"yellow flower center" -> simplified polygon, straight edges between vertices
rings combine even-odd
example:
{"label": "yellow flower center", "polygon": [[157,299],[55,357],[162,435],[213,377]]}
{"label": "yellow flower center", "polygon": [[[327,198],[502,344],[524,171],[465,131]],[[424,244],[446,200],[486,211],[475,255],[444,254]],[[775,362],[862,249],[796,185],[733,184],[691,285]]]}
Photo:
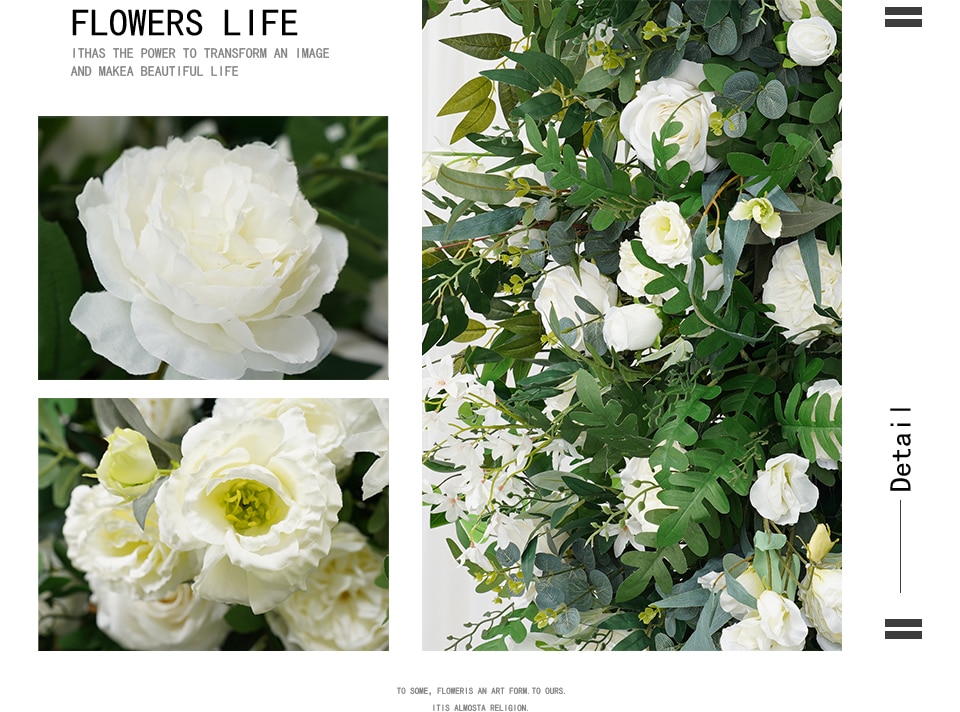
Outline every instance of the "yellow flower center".
{"label": "yellow flower center", "polygon": [[239,534],[255,534],[260,532],[253,530],[264,530],[281,519],[286,513],[287,507],[271,488],[259,482],[251,480],[234,480],[218,488],[218,499],[227,520]]}

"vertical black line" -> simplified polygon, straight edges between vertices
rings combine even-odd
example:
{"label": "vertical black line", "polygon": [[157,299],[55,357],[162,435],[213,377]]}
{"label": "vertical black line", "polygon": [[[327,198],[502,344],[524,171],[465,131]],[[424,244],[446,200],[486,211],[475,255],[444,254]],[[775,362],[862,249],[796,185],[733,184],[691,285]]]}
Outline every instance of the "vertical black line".
{"label": "vertical black line", "polygon": [[902,551],[903,553],[902,538],[903,529],[902,526],[902,499],[900,499],[898,504],[899,512],[899,520],[898,524],[899,530],[899,593],[902,593]]}

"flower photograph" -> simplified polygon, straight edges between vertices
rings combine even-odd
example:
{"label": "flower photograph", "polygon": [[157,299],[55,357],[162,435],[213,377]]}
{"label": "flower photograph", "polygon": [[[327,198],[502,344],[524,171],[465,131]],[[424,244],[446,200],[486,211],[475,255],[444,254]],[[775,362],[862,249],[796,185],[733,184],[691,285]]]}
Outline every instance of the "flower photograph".
{"label": "flower photograph", "polygon": [[387,377],[387,121],[385,117],[96,117],[39,117],[39,229],[38,372],[41,379],[153,378],[158,379],[356,379]]}
{"label": "flower photograph", "polygon": [[386,399],[61,399],[39,399],[39,496],[38,647],[47,650],[386,650],[388,641],[388,408]]}
{"label": "flower photograph", "polygon": [[425,605],[425,648],[455,650],[833,651],[842,649],[842,10],[840,0],[452,2],[429,0],[423,4],[424,62],[433,74],[424,98],[422,274],[424,586],[482,601],[437,632],[437,606]]}

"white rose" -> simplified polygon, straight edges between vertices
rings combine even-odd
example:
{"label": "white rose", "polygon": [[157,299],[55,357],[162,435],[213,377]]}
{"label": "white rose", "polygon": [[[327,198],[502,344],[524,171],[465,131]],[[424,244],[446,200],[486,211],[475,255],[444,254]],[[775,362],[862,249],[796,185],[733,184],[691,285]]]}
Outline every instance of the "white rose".
{"label": "white rose", "polygon": [[130,398],[131,402],[136,406],[148,427],[161,438],[167,439],[182,435],[197,421],[192,412],[201,405],[203,399],[169,398]]}
{"label": "white rose", "polygon": [[181,583],[190,579],[199,568],[199,558],[193,553],[174,549],[160,541],[156,506],[149,508],[143,530],[137,522],[130,502],[110,493],[101,484],[92,487],[78,486],[72,491],[63,530],[68,549],[68,556],[75,567],[87,573],[88,579],[95,578],[126,596],[132,598],[155,599],[169,595]]}
{"label": "white rose", "polygon": [[386,622],[388,604],[388,591],[374,584],[383,566],[383,557],[370,547],[361,533],[349,524],[340,523],[334,531],[331,552],[320,561],[319,567],[308,576],[306,591],[296,592],[267,615],[268,623],[289,650],[384,650],[389,637]]}
{"label": "white rose", "polygon": [[[70,633],[80,628],[83,619],[89,609],[89,598],[87,593],[81,590],[65,595],[54,596],[48,589],[38,595],[38,634],[43,636],[48,635],[60,636]],[[70,580],[70,588],[81,583],[63,564],[53,549],[53,537],[48,537],[38,542],[40,568],[40,583],[50,578],[65,578]]]}
{"label": "white rose", "polygon": [[129,650],[216,650],[223,643],[230,631],[230,627],[223,618],[230,608],[224,604],[204,599],[194,594],[189,584],[182,584],[173,593],[161,599],[148,601],[129,598],[94,580],[90,583],[93,590],[92,600],[97,606],[97,624],[100,629],[121,646]]}
{"label": "white rose", "polygon": [[799,597],[803,607],[802,612],[809,625],[816,629],[818,642],[823,650],[840,650],[842,646],[842,569],[828,569],[817,567],[809,567],[806,575],[799,588]]}
{"label": "white rose", "polygon": [[88,337],[94,350],[133,375],[151,373],[164,361],[179,372],[196,378],[237,379],[247,371],[302,373],[317,364],[333,347],[334,333],[325,319],[313,311],[335,284],[347,254],[346,237],[337,230],[316,224],[317,214],[298,189],[296,168],[271,147],[256,143],[229,150],[214,140],[198,137],[188,142],[173,138],[166,147],[129,149],[100,179],[90,179],[77,201],[93,265],[106,291],[82,295],[69,320]]}
{"label": "white rose", "polygon": [[[838,178],[842,182],[842,139],[834,145],[830,155],[831,168],[826,175],[826,179],[828,180],[834,177]],[[842,199],[842,188],[834,198],[834,202],[838,201]]]}
{"label": "white rose", "polygon": [[638,233],[646,253],[653,259],[660,263],[671,267],[688,263],[692,255],[693,243],[690,227],[681,215],[679,206],[674,203],[665,201],[657,201],[642,211],[638,226]]}
{"label": "white rose", "polygon": [[815,0],[776,0],[776,4],[782,19],[789,22],[795,22],[801,19],[803,15],[803,9],[802,5],[806,5],[808,9],[808,15],[814,17],[823,17],[819,9]]}
{"label": "white rose", "polygon": [[837,39],[836,31],[828,21],[821,17],[813,17],[798,20],[791,25],[787,34],[787,49],[791,60],[802,66],[818,66],[824,63],[833,53],[836,47]]}
{"label": "white rose", "polygon": [[[814,296],[800,252],[799,242],[793,241],[778,248],[773,257],[771,269],[763,288],[762,301],[776,307],[769,317],[785,329],[784,336],[788,338],[796,338],[797,343],[806,344],[814,340],[820,331],[806,331],[821,324],[839,330],[832,318],[822,316],[816,312]],[[822,306],[833,308],[842,319],[842,265],[839,248],[834,254],[830,253],[825,242],[817,240],[818,245]]]}
{"label": "white rose", "polygon": [[701,65],[682,59],[680,65],[672,75],[648,82],[641,86],[634,99],[623,108],[620,121],[621,132],[643,164],[655,168],[652,140],[654,134],[658,135],[669,119],[683,124],[681,131],[664,142],[668,145],[679,145],[680,151],[665,164],[670,167],[681,161],[688,161],[691,172],[701,171],[708,172],[719,166],[719,160],[707,155],[707,141],[710,131],[710,114],[715,111],[712,92],[701,92],[697,87],[705,78]]}
{"label": "white rose", "polygon": [[794,602],[773,591],[766,590],[757,597],[757,610],[761,623],[761,627],[772,641],[785,650],[802,650],[807,634],[807,626],[799,609]]}
{"label": "white rose", "polygon": [[580,278],[571,266],[549,267],[535,286],[535,308],[540,315],[546,332],[552,333],[549,319],[552,308],[555,312],[558,320],[569,318],[578,326],[571,333],[576,337],[571,347],[582,351],[585,347],[581,325],[596,318],[595,315],[584,312],[576,302],[575,298],[579,296],[589,302],[602,314],[616,303],[618,295],[616,284],[608,277],[601,274],[594,263],[584,261],[579,265]]}
{"label": "white rose", "polygon": [[636,350],[642,350],[652,346],[658,337],[663,325],[653,306],[642,304],[628,304],[620,307],[612,307],[604,313],[603,332],[603,337],[606,344],[615,351]]}
{"label": "white rose", "polygon": [[797,455],[788,453],[768,460],[750,489],[750,502],[761,516],[779,525],[796,524],[801,513],[810,511],[817,505],[819,490],[805,473],[810,461]]}
{"label": "white rose", "polygon": [[[811,385],[806,392],[807,399],[819,394],[827,394],[831,401],[829,416],[832,421],[835,416],[837,406],[842,396],[842,385],[834,379],[819,380]],[[831,459],[819,442],[818,437],[815,433],[813,439],[816,450],[817,464],[827,469],[837,469],[837,460]],[[836,446],[842,451],[842,443],[836,442]]]}
{"label": "white rose", "polygon": [[175,548],[199,551],[204,561],[194,583],[194,591],[205,598],[250,606],[256,614],[272,609],[296,590],[303,590],[307,577],[330,548],[331,532],[343,500],[332,463],[317,448],[317,438],[308,428],[302,410],[293,409],[273,418],[232,419],[215,416],[193,427],[184,435],[182,464],[160,488],[156,500],[162,541]]}

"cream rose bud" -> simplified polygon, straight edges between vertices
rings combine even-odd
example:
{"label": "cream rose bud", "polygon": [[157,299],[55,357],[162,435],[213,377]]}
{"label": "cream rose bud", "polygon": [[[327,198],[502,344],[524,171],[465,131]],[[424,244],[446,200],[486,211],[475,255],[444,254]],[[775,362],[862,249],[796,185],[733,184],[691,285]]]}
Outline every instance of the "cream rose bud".
{"label": "cream rose bud", "polygon": [[836,542],[830,538],[831,534],[829,527],[822,523],[817,525],[812,536],[806,546],[808,559],[811,563],[818,564],[829,554]]}
{"label": "cream rose bud", "polygon": [[818,66],[824,63],[833,53],[836,47],[837,39],[836,31],[828,21],[821,17],[813,17],[798,20],[791,25],[787,34],[787,50],[791,60],[802,66]]}
{"label": "cream rose bud", "polygon": [[97,477],[104,488],[113,494],[129,500],[135,499],[146,492],[154,482],[159,473],[146,438],[139,432],[129,429],[117,427],[106,439],[108,446],[96,470]]}
{"label": "cream rose bud", "polygon": [[552,330],[549,320],[551,309],[555,311],[558,321],[565,318],[571,319],[577,327],[569,333],[576,335],[571,347],[582,351],[585,347],[581,325],[597,318],[594,314],[585,312],[576,302],[576,297],[580,297],[590,302],[602,315],[616,303],[618,296],[617,285],[608,277],[601,274],[595,264],[584,261],[579,264],[579,278],[573,268],[568,265],[558,267],[548,266],[535,288],[534,306],[540,315],[546,332],[551,334]]}
{"label": "cream rose bud", "polygon": [[193,577],[199,569],[200,559],[195,553],[172,548],[161,541],[156,507],[149,508],[143,527],[136,521],[131,504],[123,498],[113,495],[100,484],[92,487],[78,486],[72,492],[63,527],[69,558],[75,567],[85,572],[88,579],[98,579],[104,584],[130,598],[155,599],[167,596],[181,583]]}
{"label": "cream rose bud", "polygon": [[92,600],[97,606],[97,626],[113,640],[128,650],[214,650],[220,647],[231,630],[224,617],[230,607],[224,604],[204,599],[193,593],[189,584],[184,583],[168,596],[158,600],[147,601],[129,598],[94,580],[90,583],[93,590]]}
{"label": "cream rose bud", "polygon": [[809,567],[806,575],[799,588],[799,597],[802,604],[802,612],[806,621],[817,631],[817,640],[823,650],[837,651],[842,648],[842,569],[828,569],[817,567]]}
{"label": "cream rose bud", "polygon": [[317,214],[298,189],[296,168],[275,149],[259,142],[229,150],[216,141],[199,136],[187,142],[174,138],[164,147],[127,149],[100,179],[90,180],[76,201],[92,262],[105,291],[83,294],[71,313],[70,322],[89,338],[93,350],[132,374],[152,373],[164,362],[181,374],[195,378],[238,379],[247,372],[302,373],[315,365],[330,352],[335,336],[331,326],[314,310],[333,288],[347,257],[347,241],[341,231],[316,224]]}
{"label": "cream rose bud", "polygon": [[641,304],[629,304],[621,307],[612,307],[604,313],[603,334],[604,341],[608,346],[616,351],[641,350],[648,348],[656,342],[663,325],[653,306]]}
{"label": "cream rose bud", "polygon": [[333,463],[318,450],[317,438],[308,428],[302,410],[294,408],[274,418],[256,417],[244,419],[213,416],[190,429],[182,439],[183,462],[160,488],[156,500],[162,540],[173,548],[198,552],[203,562],[193,584],[195,593],[207,599],[250,606],[256,614],[272,609],[294,592],[306,587],[306,578],[330,549],[332,528],[343,500]]}
{"label": "cream rose bud", "polygon": [[[797,241],[792,241],[778,248],[774,255],[771,268],[763,288],[762,301],[773,306],[774,310],[769,316],[775,322],[784,328],[784,336],[805,345],[814,340],[820,332],[809,330],[817,326],[826,326],[833,330],[840,331],[833,318],[819,315],[815,309],[815,299]],[[832,308],[842,319],[842,267],[840,249],[831,254],[825,242],[817,240],[820,274],[822,306]]]}
{"label": "cream rose bud", "polygon": [[633,148],[641,162],[651,168],[655,168],[652,137],[659,134],[669,119],[683,124],[680,132],[664,141],[668,145],[679,145],[680,151],[666,163],[669,168],[681,161],[687,161],[692,172],[700,171],[709,172],[719,166],[719,160],[708,155],[707,142],[710,132],[710,114],[715,111],[712,92],[701,92],[697,86],[706,78],[701,65],[682,59],[679,67],[672,75],[648,82],[641,86],[635,98],[626,105],[621,113],[620,128],[625,139]]}
{"label": "cream rose bud", "polygon": [[653,259],[662,264],[672,267],[689,263],[692,254],[693,242],[690,227],[681,214],[678,204],[665,201],[657,201],[642,211],[638,226],[638,233],[646,253]]}
{"label": "cream rose bud", "polygon": [[788,453],[774,458],[767,461],[764,469],[759,471],[757,479],[750,488],[750,502],[757,512],[763,517],[779,525],[796,524],[801,513],[810,511],[816,506],[820,491],[805,473],[810,461],[797,455]]}
{"label": "cream rose bud", "polygon": [[388,606],[388,592],[374,583],[382,570],[384,557],[372,549],[358,530],[347,523],[341,523],[335,528],[330,552],[308,578],[306,590],[296,592],[267,615],[267,621],[287,649],[302,650],[382,650],[387,646],[388,632],[386,621]]}

